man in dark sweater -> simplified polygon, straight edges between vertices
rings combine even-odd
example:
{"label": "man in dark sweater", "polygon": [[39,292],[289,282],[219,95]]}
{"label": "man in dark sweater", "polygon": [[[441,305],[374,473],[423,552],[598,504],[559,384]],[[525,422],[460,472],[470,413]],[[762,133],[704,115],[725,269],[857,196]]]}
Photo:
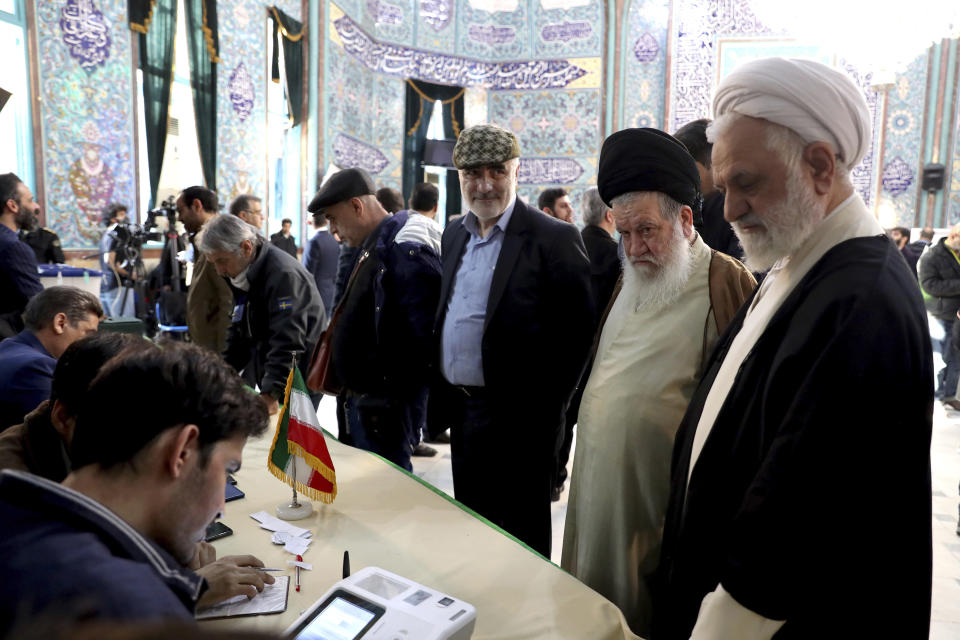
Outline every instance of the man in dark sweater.
{"label": "man in dark sweater", "polygon": [[270,242],[296,259],[297,257],[297,248],[296,239],[291,234],[292,220],[283,218],[282,223],[281,231],[271,235]]}

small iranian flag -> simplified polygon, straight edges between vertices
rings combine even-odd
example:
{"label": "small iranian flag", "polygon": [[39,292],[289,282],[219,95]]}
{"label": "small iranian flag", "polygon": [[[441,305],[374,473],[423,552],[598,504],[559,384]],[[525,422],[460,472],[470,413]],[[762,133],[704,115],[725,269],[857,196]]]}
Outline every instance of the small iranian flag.
{"label": "small iranian flag", "polygon": [[268,459],[268,466],[271,473],[288,484],[295,484],[295,489],[302,494],[325,503],[332,503],[337,493],[335,470],[310,396],[298,368],[294,366],[288,377],[282,411]]}

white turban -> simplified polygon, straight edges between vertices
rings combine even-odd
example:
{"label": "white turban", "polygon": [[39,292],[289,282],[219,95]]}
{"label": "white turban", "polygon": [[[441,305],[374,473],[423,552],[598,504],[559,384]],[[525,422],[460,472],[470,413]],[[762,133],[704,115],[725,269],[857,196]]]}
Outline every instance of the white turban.
{"label": "white turban", "polygon": [[869,148],[871,137],[871,116],[861,90],[843,73],[816,62],[798,59],[766,58],[743,64],[721,81],[717,88],[713,103],[715,119],[729,112],[766,120],[783,126],[797,133],[807,144],[822,141],[830,143],[849,171],[858,164]]}

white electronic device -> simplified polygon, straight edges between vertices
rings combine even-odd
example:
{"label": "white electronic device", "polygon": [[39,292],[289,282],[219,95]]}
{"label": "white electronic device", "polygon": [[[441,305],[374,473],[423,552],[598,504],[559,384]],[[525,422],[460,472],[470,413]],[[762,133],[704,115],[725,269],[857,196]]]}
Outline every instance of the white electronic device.
{"label": "white electronic device", "polygon": [[477,610],[472,605],[377,567],[367,567],[337,583],[286,630],[284,637],[290,640],[419,640],[468,640],[474,631]]}

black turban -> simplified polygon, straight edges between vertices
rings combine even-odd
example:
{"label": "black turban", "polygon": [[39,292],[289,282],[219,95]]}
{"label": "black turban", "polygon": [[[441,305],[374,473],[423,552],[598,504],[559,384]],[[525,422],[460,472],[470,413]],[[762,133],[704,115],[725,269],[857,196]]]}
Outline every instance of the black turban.
{"label": "black turban", "polygon": [[662,131],[650,128],[630,128],[613,133],[603,143],[599,159],[597,184],[599,193],[604,203],[609,207],[612,200],[621,194],[637,191],[652,191],[664,193],[680,203],[690,206],[695,217],[699,216],[702,202],[700,191],[700,177],[695,161],[683,144],[672,136]]}

